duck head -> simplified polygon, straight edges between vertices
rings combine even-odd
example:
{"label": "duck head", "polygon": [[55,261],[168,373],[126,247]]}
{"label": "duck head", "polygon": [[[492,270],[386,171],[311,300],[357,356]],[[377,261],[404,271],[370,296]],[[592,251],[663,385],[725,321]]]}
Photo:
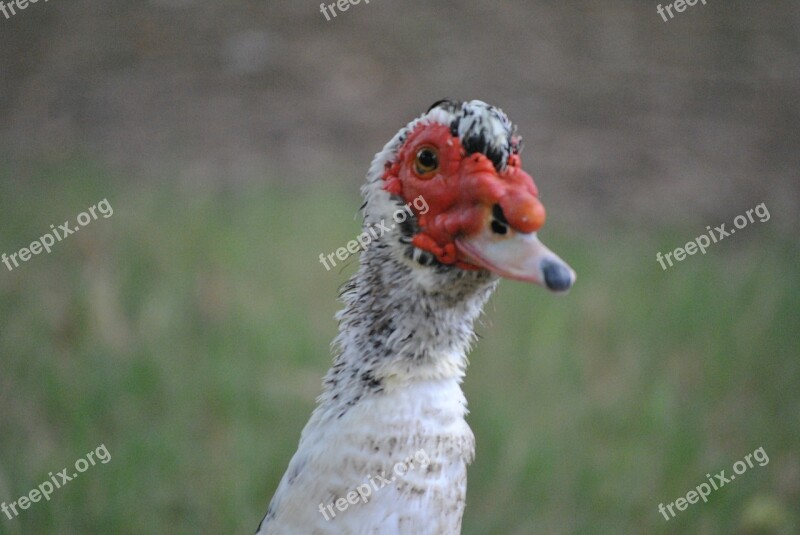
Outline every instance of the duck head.
{"label": "duck head", "polygon": [[371,169],[373,192],[366,191],[368,204],[376,186],[388,195],[395,205],[402,203],[414,214],[413,220],[403,226],[407,243],[417,251],[413,256],[423,264],[433,264],[464,270],[487,270],[505,278],[537,283],[557,292],[567,291],[575,283],[576,273],[560,258],[541,243],[537,234],[545,223],[546,213],[531,175],[523,170],[520,157],[521,142],[512,124],[501,110],[481,101],[459,102],[444,100],[436,103],[422,116],[400,131],[376,158]]}

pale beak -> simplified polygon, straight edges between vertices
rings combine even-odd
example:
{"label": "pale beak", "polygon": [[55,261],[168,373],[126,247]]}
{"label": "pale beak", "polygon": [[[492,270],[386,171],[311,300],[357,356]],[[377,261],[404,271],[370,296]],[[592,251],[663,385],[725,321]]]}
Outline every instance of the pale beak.
{"label": "pale beak", "polygon": [[506,278],[540,284],[555,292],[563,292],[569,290],[576,280],[576,275],[573,269],[554,253],[539,241],[536,233],[520,233],[509,227],[505,227],[505,232],[501,234],[493,230],[487,225],[478,233],[471,236],[456,238],[456,245],[460,258],[469,263],[488,270]]}

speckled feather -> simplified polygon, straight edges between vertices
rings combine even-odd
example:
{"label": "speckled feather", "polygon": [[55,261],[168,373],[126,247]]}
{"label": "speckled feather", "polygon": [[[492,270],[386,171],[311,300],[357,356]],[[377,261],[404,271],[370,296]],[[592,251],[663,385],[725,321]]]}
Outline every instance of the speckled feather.
{"label": "speckled feather", "polygon": [[[474,455],[474,437],[465,420],[466,402],[460,386],[467,366],[467,353],[474,338],[473,325],[497,284],[498,277],[484,270],[470,271],[438,263],[430,254],[409,244],[416,229],[414,218],[379,237],[361,254],[359,272],[345,285],[342,297],[344,307],[337,315],[341,331],[334,342],[334,362],[325,379],[323,392],[257,533],[266,535],[305,534],[391,534],[448,535],[460,533],[466,493],[466,470]],[[362,190],[364,198],[364,229],[386,220],[405,202],[384,190],[382,176],[410,132],[423,122],[445,124],[460,138],[468,152],[483,152],[499,169],[504,167],[510,153],[517,150],[513,127],[501,110],[477,101],[465,103],[442,101],[400,131],[375,157]],[[392,475],[392,466],[423,449],[431,463],[424,469],[412,470],[389,485],[375,490],[367,503],[357,502],[327,521],[318,508],[335,502],[376,474]]]}

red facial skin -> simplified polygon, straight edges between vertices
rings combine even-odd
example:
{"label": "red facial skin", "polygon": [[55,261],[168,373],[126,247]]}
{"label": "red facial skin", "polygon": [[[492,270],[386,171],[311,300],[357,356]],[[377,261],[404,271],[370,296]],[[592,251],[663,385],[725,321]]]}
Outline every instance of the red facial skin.
{"label": "red facial skin", "polygon": [[[421,230],[413,238],[412,242],[416,247],[431,252],[442,264],[454,264],[463,269],[482,269],[459,259],[455,241],[460,236],[469,236],[483,230],[490,220],[492,207],[499,203],[510,226],[518,232],[527,233],[537,231],[545,222],[545,210],[538,198],[538,191],[532,177],[521,169],[521,162],[518,154],[511,154],[505,171],[498,173],[489,159],[484,154],[476,153],[467,156],[458,136],[453,136],[447,126],[436,124],[418,126],[410,135],[400,151],[395,163],[387,167],[383,176],[385,190],[409,202],[421,195],[430,209],[423,216],[413,207]],[[417,151],[426,146],[438,149],[439,169],[429,174],[420,175],[415,166]]]}

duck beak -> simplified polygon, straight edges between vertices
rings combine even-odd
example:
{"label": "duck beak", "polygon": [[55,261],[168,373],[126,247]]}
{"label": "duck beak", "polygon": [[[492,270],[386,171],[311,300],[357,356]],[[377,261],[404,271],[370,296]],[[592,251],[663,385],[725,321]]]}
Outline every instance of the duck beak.
{"label": "duck beak", "polygon": [[464,236],[456,239],[456,246],[460,260],[490,271],[506,278],[534,283],[542,285],[555,292],[564,292],[570,289],[576,279],[576,274],[570,266],[538,240],[537,232],[525,233],[519,232],[510,227],[505,227],[505,233],[498,233],[487,224],[483,229],[470,236]]}

